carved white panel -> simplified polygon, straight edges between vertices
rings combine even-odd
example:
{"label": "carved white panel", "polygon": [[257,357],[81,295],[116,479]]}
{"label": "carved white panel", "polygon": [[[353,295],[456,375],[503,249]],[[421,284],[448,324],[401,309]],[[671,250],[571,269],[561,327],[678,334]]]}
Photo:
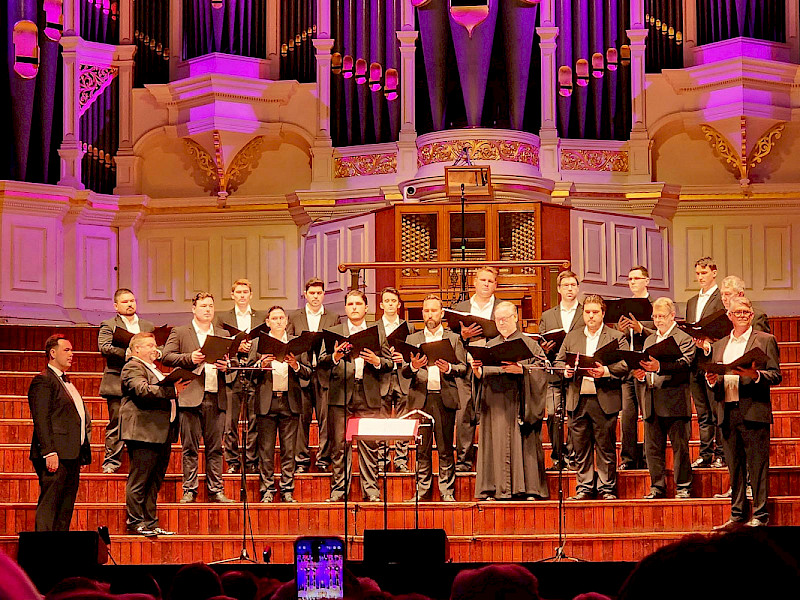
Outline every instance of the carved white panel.
{"label": "carved white panel", "polygon": [[46,227],[11,224],[11,265],[10,282],[12,291],[28,291],[43,292],[47,291],[47,258],[49,254],[47,244],[48,231]]}
{"label": "carved white panel", "polygon": [[579,218],[579,228],[580,244],[577,257],[580,270],[578,274],[582,281],[606,285],[607,281],[607,267],[606,224],[602,221]]}
{"label": "carved white panel", "polygon": [[[725,253],[725,260],[724,271],[725,275],[737,275],[745,281],[748,287],[753,287],[753,274],[752,267],[753,263],[752,228],[749,224],[741,226],[728,226],[724,227]],[[718,265],[722,271],[723,265]]]}
{"label": "carved white panel", "polygon": [[612,221],[611,225],[613,242],[611,268],[611,284],[621,286],[627,287],[627,277],[630,270],[633,266],[637,266],[640,262],[639,257],[637,227],[633,225],[613,223]]}
{"label": "carved white panel", "polygon": [[294,261],[290,266],[286,246],[286,239],[282,237],[259,236],[259,254],[260,260],[259,271],[260,275],[257,293],[259,298],[287,298],[286,281],[287,273],[293,269]]}
{"label": "carved white panel", "polygon": [[670,274],[669,267],[670,261],[668,235],[669,231],[665,228],[650,227],[644,226],[641,230],[641,238],[643,242],[643,251],[642,262],[648,267],[650,278],[649,288],[667,290],[670,286]]}
{"label": "carved white panel", "polygon": [[323,233],[324,239],[322,262],[324,275],[322,278],[325,283],[325,290],[332,293],[342,291],[341,276],[338,270],[338,265],[341,261],[342,237],[342,233],[341,228]]}
{"label": "carved white panel", "polygon": [[[365,223],[360,223],[347,227],[346,231],[347,239],[346,247],[347,251],[346,257],[347,262],[368,262],[367,233]],[[362,272],[362,284],[372,280],[373,275],[373,271],[369,270]],[[349,283],[345,284],[349,287]],[[349,273],[344,275],[349,276]]]}
{"label": "carved white panel", "polygon": [[147,296],[149,301],[171,301],[175,300],[173,280],[173,240],[169,238],[150,238],[147,243]]}
{"label": "carved white panel", "polygon": [[319,252],[318,235],[314,234],[309,234],[304,238],[303,247],[303,252],[302,279],[300,282],[300,290],[302,293],[306,281],[313,277],[319,277]]}
{"label": "carved white panel", "polygon": [[210,239],[185,239],[185,247],[184,300],[190,300],[199,292],[211,290]]}
{"label": "carved white panel", "polygon": [[764,290],[778,290],[791,289],[793,285],[793,274],[794,266],[792,262],[792,232],[791,225],[783,226],[764,226],[764,262],[762,270],[765,278],[764,285]]}
{"label": "carved white panel", "polygon": [[105,236],[85,235],[83,239],[83,295],[85,299],[107,301],[111,299],[116,288],[117,279],[116,262],[116,239]]}
{"label": "carved white panel", "polygon": [[712,256],[713,242],[712,226],[692,226],[686,228],[685,246],[684,247],[686,264],[685,265],[685,277],[684,286],[686,290],[695,290],[699,289],[699,285],[696,280],[694,263],[700,258],[707,256]]}
{"label": "carved white panel", "polygon": [[221,275],[222,295],[226,297],[226,293],[230,288],[226,287],[238,279],[243,278],[248,278],[248,268],[247,237],[229,237],[223,236],[221,240],[222,251],[221,254]]}

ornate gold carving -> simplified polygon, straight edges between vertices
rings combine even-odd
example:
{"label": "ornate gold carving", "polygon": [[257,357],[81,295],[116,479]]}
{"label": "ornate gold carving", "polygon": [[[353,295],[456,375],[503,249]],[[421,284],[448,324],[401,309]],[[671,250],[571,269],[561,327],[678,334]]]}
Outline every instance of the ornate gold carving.
{"label": "ornate gold carving", "polygon": [[215,155],[213,156],[202,146],[190,138],[183,139],[186,152],[193,162],[193,168],[195,179],[205,190],[217,195],[219,208],[225,206],[227,196],[234,192],[241,186],[258,163],[262,151],[263,141],[263,136],[257,136],[252,139],[241,149],[237,153],[226,170],[222,153],[222,148],[219,131],[214,131],[213,136]]}
{"label": "ornate gold carving", "polygon": [[103,67],[87,64],[80,64],[79,83],[79,115],[83,115],[84,113],[92,103],[111,83],[118,73],[118,67]]}
{"label": "ornate gold carving", "polygon": [[590,171],[599,172],[629,172],[628,152],[620,150],[565,149],[562,149],[560,155],[561,169],[566,170]]}
{"label": "ornate gold carving", "polygon": [[388,174],[397,172],[397,153],[386,153],[384,154],[374,154],[339,157],[334,157],[334,172],[335,178],[343,178],[370,175]]}
{"label": "ornate gold carving", "polygon": [[418,148],[418,167],[434,163],[447,162],[452,163],[461,155],[464,147],[468,147],[471,160],[516,162],[539,166],[539,147],[525,142],[501,140],[473,139],[471,140],[451,140],[426,144]]}
{"label": "ornate gold carving", "polygon": [[755,143],[749,154],[747,152],[747,128],[746,117],[742,116],[740,122],[740,130],[741,142],[739,152],[735,149],[733,144],[721,133],[711,126],[706,124],[700,124],[701,130],[714,151],[724,160],[734,174],[738,175],[740,184],[744,189],[750,185],[750,174],[752,169],[762,162],[765,157],[769,155],[785,129],[785,122],[777,123],[767,130]]}

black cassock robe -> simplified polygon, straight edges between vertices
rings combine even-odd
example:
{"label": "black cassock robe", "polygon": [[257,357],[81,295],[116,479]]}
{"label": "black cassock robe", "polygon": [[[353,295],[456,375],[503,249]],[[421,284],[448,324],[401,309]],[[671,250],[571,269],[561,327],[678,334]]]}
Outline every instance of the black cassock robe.
{"label": "black cassock robe", "polygon": [[[475,497],[480,498],[493,497],[497,499],[534,496],[546,499],[549,495],[544,466],[544,455],[541,439],[541,426],[544,418],[547,380],[544,370],[526,370],[521,374],[502,373],[501,367],[484,366],[480,381],[480,424]],[[540,346],[531,338],[517,331],[505,340],[501,335],[488,341],[487,348],[521,337],[535,356],[520,363],[524,366],[544,366],[546,357]]]}

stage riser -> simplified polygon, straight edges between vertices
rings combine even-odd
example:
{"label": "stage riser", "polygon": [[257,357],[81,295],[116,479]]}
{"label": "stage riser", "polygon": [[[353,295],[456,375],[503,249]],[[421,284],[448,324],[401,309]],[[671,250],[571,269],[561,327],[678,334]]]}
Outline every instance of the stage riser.
{"label": "stage riser", "polygon": [[[127,474],[104,475],[82,474],[77,502],[124,502]],[[35,473],[5,474],[0,481],[0,503],[37,501],[39,490]],[[323,474],[302,474],[296,476],[294,497],[301,502],[322,502],[329,496],[330,476]],[[693,475],[693,495],[698,498],[708,498],[727,489],[729,482],[728,469],[695,469]],[[773,467],[770,472],[770,493],[771,497],[800,496],[800,467]],[[643,469],[618,473],[618,496],[622,499],[641,499],[650,489],[649,473]],[[414,486],[414,475],[390,474],[387,484],[389,502],[402,502],[412,497]],[[177,502],[182,495],[181,475],[174,473],[167,475],[159,497],[159,503]],[[456,480],[456,500],[465,502],[474,499],[475,474],[458,473]],[[223,475],[225,494],[231,498],[239,499],[240,481],[239,476]],[[248,500],[255,503],[260,499],[260,483],[258,475],[247,475]],[[575,474],[566,470],[562,476],[566,495],[574,494],[576,486]],[[548,472],[547,476],[551,499],[556,499],[558,487],[557,472]],[[356,474],[351,485],[351,498],[361,498],[360,481]],[[674,496],[675,486],[671,470],[667,475],[668,497]],[[200,475],[201,500],[205,484],[205,475]],[[433,499],[439,501],[438,489],[434,481]],[[383,493],[383,478],[379,477],[379,487]],[[275,478],[277,488],[280,478]]]}

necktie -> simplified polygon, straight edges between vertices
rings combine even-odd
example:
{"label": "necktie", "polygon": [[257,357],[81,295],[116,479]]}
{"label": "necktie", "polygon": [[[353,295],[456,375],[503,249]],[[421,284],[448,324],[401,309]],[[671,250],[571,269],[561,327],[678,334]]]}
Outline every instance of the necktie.
{"label": "necktie", "polygon": [[70,381],[70,380],[66,373],[62,373],[61,378],[65,383],[69,383]]}

